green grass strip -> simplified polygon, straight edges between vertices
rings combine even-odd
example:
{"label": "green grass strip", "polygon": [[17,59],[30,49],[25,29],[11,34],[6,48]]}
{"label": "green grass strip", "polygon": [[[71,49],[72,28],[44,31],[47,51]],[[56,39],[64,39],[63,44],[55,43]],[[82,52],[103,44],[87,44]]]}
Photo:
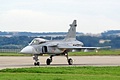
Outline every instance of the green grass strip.
{"label": "green grass strip", "polygon": [[102,80],[100,79],[105,80],[120,80],[120,67],[118,66],[116,67],[42,67],[26,68],[20,68],[10,69],[6,69],[0,70],[0,80]]}

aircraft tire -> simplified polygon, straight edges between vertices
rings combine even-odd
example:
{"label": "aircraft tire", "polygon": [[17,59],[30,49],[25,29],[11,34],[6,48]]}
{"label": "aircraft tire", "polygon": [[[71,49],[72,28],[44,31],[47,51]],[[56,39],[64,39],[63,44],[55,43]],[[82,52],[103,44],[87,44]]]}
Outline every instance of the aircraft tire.
{"label": "aircraft tire", "polygon": [[50,65],[51,61],[52,60],[48,58],[46,61],[46,64],[49,65]]}
{"label": "aircraft tire", "polygon": [[34,62],[35,67],[36,66],[39,66],[41,64],[38,62]]}
{"label": "aircraft tire", "polygon": [[71,59],[72,58],[68,59],[68,64],[71,65],[73,64],[73,60]]}

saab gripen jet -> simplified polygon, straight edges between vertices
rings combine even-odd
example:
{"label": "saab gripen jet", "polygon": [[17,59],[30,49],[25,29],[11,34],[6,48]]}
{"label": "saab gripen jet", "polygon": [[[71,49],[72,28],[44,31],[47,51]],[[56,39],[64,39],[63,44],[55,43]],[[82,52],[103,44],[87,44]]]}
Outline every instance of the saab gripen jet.
{"label": "saab gripen jet", "polygon": [[40,63],[39,61],[38,63],[39,58],[38,57],[39,55],[48,54],[51,56],[46,60],[46,64],[49,65],[50,65],[53,59],[51,59],[55,56],[59,56],[62,55],[66,57],[69,65],[72,65],[73,64],[73,60],[72,59],[68,57],[68,52],[75,51],[79,51],[87,49],[87,50],[91,50],[104,48],[106,47],[83,47],[83,43],[80,41],[76,40],[76,29],[77,23],[76,25],[76,21],[75,19],[71,25],[70,23],[70,29],[69,29],[67,34],[65,38],[62,40],[57,41],[53,40],[48,40],[40,38],[34,38],[29,45],[24,48],[20,51],[20,53],[31,54],[35,55],[33,56],[33,60],[35,60],[34,65],[36,66],[38,65],[39,67]]}

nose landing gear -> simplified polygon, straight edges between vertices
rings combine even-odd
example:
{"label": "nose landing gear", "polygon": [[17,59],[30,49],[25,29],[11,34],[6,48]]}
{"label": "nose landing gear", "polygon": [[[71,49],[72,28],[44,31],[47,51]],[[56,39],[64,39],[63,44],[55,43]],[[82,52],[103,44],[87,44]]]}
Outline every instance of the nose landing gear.
{"label": "nose landing gear", "polygon": [[33,58],[33,60],[35,60],[34,64],[35,66],[39,66],[40,64],[40,62],[38,62],[39,58],[38,60],[38,55],[34,55]]}

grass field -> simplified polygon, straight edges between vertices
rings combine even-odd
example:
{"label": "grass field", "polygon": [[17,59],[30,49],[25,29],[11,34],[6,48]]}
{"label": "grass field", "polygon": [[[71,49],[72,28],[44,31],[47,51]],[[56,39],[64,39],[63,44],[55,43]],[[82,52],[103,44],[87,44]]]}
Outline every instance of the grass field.
{"label": "grass field", "polygon": [[31,54],[23,54],[11,52],[0,52],[0,56],[31,56]]}
{"label": "grass field", "polygon": [[[70,52],[69,55],[72,56],[93,56],[98,55],[98,56],[111,55],[120,55],[120,50],[100,50],[96,53],[95,51],[87,52],[82,52],[84,51],[78,52]],[[3,52],[5,53],[0,52],[0,56],[29,56],[33,56],[31,54],[27,54],[27,55],[26,54],[14,53],[7,53]]]}
{"label": "grass field", "polygon": [[24,68],[10,69],[6,69],[0,70],[0,80],[120,80],[120,67],[37,67],[33,68]]}

